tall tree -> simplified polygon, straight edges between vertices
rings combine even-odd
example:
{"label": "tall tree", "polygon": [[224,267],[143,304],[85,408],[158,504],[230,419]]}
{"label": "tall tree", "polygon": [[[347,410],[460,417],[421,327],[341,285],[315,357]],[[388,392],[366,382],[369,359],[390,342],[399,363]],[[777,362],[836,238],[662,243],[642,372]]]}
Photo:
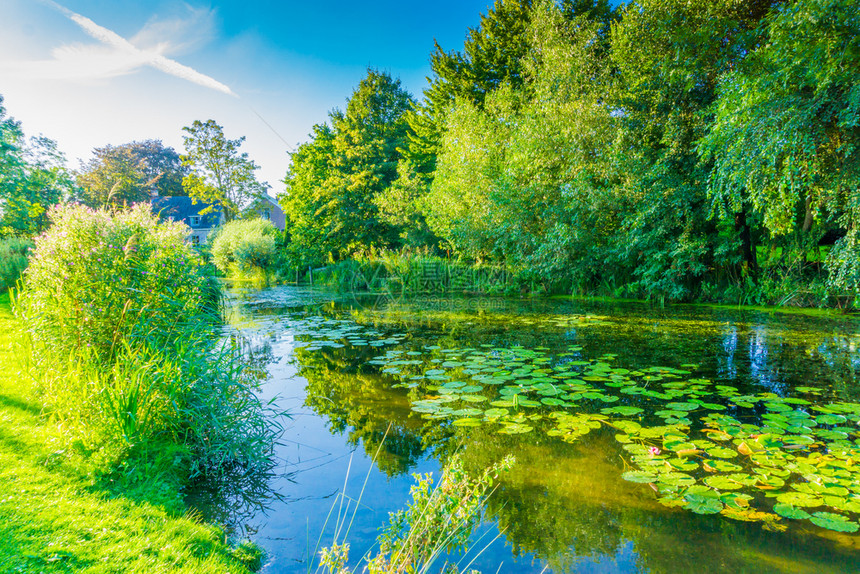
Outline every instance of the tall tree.
{"label": "tall tree", "polygon": [[153,195],[182,195],[182,178],[188,171],[181,163],[179,155],[171,147],[165,147],[159,140],[147,140],[114,146],[107,146],[93,150],[93,158],[83,165],[77,177],[77,182],[80,187],[80,199],[90,206],[119,205],[149,200]]}
{"label": "tall tree", "polygon": [[845,236],[832,252],[829,264],[837,285],[860,293],[860,257],[857,247],[860,236],[860,157],[860,83],[860,23],[856,2],[849,0],[807,0],[785,4],[766,19],[766,38],[734,69],[721,78],[719,99],[714,106],[716,118],[713,128],[702,140],[700,149],[704,158],[715,163],[710,191],[719,211],[732,213],[748,206],[760,214],[768,234],[787,239],[783,252],[794,242],[796,256],[804,259],[810,246],[814,246],[825,233],[841,230]]}
{"label": "tall tree", "polygon": [[380,217],[379,203],[385,203],[384,195],[398,175],[397,168],[401,156],[399,149],[404,145],[407,129],[404,115],[412,103],[412,98],[390,74],[370,69],[349,98],[345,111],[336,110],[330,113],[331,125],[315,126],[312,141],[299,147],[285,180],[287,193],[281,200],[290,221],[293,246],[297,260],[312,253],[315,260],[327,256],[336,258],[369,248],[394,246],[399,242],[398,230]]}
{"label": "tall tree", "polygon": [[48,208],[70,196],[74,188],[72,177],[65,166],[65,159],[52,140],[42,137],[26,139],[19,123],[7,115],[0,95],[0,236],[33,236],[45,230],[49,224],[47,217]]}
{"label": "tall tree", "polygon": [[226,220],[231,221],[239,216],[243,207],[252,200],[265,194],[269,184],[257,182],[255,171],[260,168],[249,158],[247,153],[238,151],[246,137],[232,140],[226,138],[220,125],[211,119],[205,122],[195,120],[191,126],[182,128],[189,135],[183,136],[186,154],[182,156],[182,164],[191,171],[183,179],[183,187],[189,197],[200,201],[213,203],[207,210],[214,209],[216,205],[222,209]]}
{"label": "tall tree", "polygon": [[528,54],[521,64],[526,83],[518,89],[509,83],[487,95],[481,108],[468,101],[458,100],[449,113],[436,174],[423,206],[432,227],[455,252],[477,260],[489,258],[517,269],[526,269],[536,278],[547,280],[562,277],[566,280],[600,264],[591,252],[605,243],[606,220],[617,207],[607,196],[606,154],[615,121],[602,101],[611,81],[610,67],[601,40],[606,31],[605,24],[591,19],[587,12],[573,18],[554,2],[539,2],[533,7],[526,35]]}
{"label": "tall tree", "polygon": [[632,265],[642,288],[650,295],[675,299],[693,297],[703,275],[714,266],[737,265],[744,256],[750,263],[755,252],[745,218],[739,216],[737,226],[721,224],[709,218],[710,206],[706,192],[711,166],[701,161],[695,145],[712,123],[710,108],[715,99],[718,77],[735,66],[760,40],[760,21],[768,12],[773,0],[710,0],[692,3],[685,0],[634,0],[623,7],[621,19],[612,29],[612,56],[620,77],[609,101],[622,121],[617,143],[618,156],[632,176],[627,183],[625,193],[639,207],[626,215],[623,225],[627,232],[612,259],[620,265]]}

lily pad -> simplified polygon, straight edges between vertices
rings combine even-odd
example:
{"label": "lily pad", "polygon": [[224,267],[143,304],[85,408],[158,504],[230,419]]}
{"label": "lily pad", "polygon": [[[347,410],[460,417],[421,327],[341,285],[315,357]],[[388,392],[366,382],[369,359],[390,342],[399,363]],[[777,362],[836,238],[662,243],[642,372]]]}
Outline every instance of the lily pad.
{"label": "lily pad", "polygon": [[622,478],[627,481],[639,483],[652,483],[657,480],[657,476],[650,472],[634,470],[635,471],[627,471],[622,474]]}
{"label": "lily pad", "polygon": [[774,512],[782,517],[792,519],[806,519],[810,518],[810,514],[805,511],[790,504],[783,503],[779,503],[774,506]]}
{"label": "lily pad", "polygon": [[839,532],[853,533],[858,531],[860,527],[857,522],[850,521],[849,519],[842,515],[826,512],[815,512],[810,520],[814,524],[823,528]]}

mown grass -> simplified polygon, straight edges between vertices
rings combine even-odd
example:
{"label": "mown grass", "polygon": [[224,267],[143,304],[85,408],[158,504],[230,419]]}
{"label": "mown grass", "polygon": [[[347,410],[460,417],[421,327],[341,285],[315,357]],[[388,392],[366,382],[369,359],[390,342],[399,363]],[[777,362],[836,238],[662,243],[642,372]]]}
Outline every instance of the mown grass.
{"label": "mown grass", "polygon": [[261,558],[258,550],[251,546],[230,546],[221,528],[201,523],[179,505],[160,505],[147,502],[148,493],[153,500],[178,499],[178,492],[166,497],[165,490],[174,490],[170,481],[154,476],[149,485],[141,485],[132,499],[112,489],[104,489],[65,453],[56,423],[41,415],[42,407],[23,373],[24,369],[15,347],[16,322],[11,313],[8,295],[0,295],[0,573],[57,572],[105,573],[134,572],[243,573],[259,567]]}

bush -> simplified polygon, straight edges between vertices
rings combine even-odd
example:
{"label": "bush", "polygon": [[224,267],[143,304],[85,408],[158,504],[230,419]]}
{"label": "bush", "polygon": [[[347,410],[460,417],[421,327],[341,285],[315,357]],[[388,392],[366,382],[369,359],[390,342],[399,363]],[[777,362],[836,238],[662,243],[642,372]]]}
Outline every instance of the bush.
{"label": "bush", "polygon": [[77,205],[60,205],[52,209],[51,218],[55,223],[46,233],[38,237],[31,263],[24,276],[25,291],[19,301],[18,310],[31,328],[34,339],[44,346],[68,352],[88,348],[104,359],[109,359],[123,342],[145,342],[152,347],[169,344],[206,316],[212,316],[216,310],[217,291],[211,279],[203,272],[200,257],[184,242],[188,230],[177,222],[160,222],[145,204],[121,211],[95,210]]}
{"label": "bush", "polygon": [[4,292],[9,289],[15,286],[16,282],[27,267],[28,261],[28,255],[34,244],[31,240],[16,238],[8,238],[6,239],[0,239],[0,291]]}
{"label": "bush", "polygon": [[212,242],[211,250],[213,261],[218,269],[224,274],[241,276],[255,273],[259,271],[268,272],[275,267],[279,259],[278,255],[277,240],[278,231],[270,221],[259,219],[233,221],[228,223],[218,230]]}
{"label": "bush", "polygon": [[[51,214],[54,225],[39,238],[15,308],[28,330],[36,375],[48,411],[60,418],[75,449],[92,459],[95,474],[131,476],[133,468],[147,480],[152,471],[152,459],[161,460],[183,482],[204,478],[236,486],[272,472],[274,439],[279,428],[256,394],[256,382],[239,345],[232,339],[219,344],[214,328],[218,319],[218,286],[205,274],[198,255],[185,241],[187,230],[182,224],[159,221],[145,205],[115,212],[68,205],[55,208]],[[128,463],[137,457],[147,461],[145,465]]]}

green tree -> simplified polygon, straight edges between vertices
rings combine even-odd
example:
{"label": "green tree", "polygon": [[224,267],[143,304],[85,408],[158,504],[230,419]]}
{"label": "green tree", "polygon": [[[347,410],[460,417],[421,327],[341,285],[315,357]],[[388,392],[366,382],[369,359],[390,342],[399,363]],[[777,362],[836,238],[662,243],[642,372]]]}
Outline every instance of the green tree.
{"label": "green tree", "polygon": [[540,2],[533,8],[526,34],[529,54],[521,64],[526,83],[519,89],[508,83],[485,98],[482,109],[468,101],[459,100],[449,113],[435,177],[429,194],[423,204],[432,228],[457,253],[476,260],[493,259],[545,281],[570,280],[586,268],[598,265],[593,250],[602,244],[616,206],[607,193],[609,173],[603,158],[611,143],[614,120],[602,100],[612,78],[602,41],[607,26],[586,13],[573,17],[552,2]]}
{"label": "green tree", "polygon": [[52,140],[42,137],[26,138],[19,123],[7,115],[0,95],[0,236],[14,236],[31,237],[44,231],[49,224],[47,209],[71,195],[74,189],[73,181],[65,165],[65,159]]}
{"label": "green tree", "polygon": [[93,150],[93,157],[83,166],[77,177],[77,182],[80,187],[80,198],[85,204],[95,207],[110,205],[116,206],[149,200],[154,194],[166,196],[183,194],[182,181],[188,170],[181,163],[179,155],[171,147],[164,147],[159,140],[148,140],[113,146],[107,146]]}
{"label": "green tree", "polygon": [[386,73],[370,69],[350,97],[345,111],[336,110],[330,113],[330,125],[315,126],[311,142],[302,145],[293,156],[290,170],[285,178],[286,190],[282,203],[288,218],[294,262],[319,262],[331,258],[337,259],[363,250],[396,246],[399,242],[399,231],[381,218],[379,207],[384,195],[398,175],[399,150],[405,143],[407,127],[404,117],[413,100],[399,82]]}
{"label": "green tree", "polygon": [[766,38],[739,65],[721,78],[719,100],[714,104],[715,120],[712,130],[701,140],[702,157],[715,163],[714,173],[709,190],[719,212],[729,213],[749,206],[760,214],[767,232],[775,237],[795,238],[796,255],[803,258],[826,232],[841,229],[846,236],[832,253],[829,265],[837,287],[860,290],[860,257],[856,251],[860,197],[857,184],[860,173],[860,86],[857,81],[860,70],[860,27],[856,3],[848,0],[805,0],[784,5],[766,19]]}
{"label": "green tree", "polygon": [[255,174],[258,167],[245,152],[238,151],[245,138],[230,140],[225,137],[222,127],[213,120],[202,122],[196,119],[191,126],[182,128],[189,135],[183,136],[186,154],[182,156],[182,164],[191,171],[183,179],[183,187],[187,194],[195,200],[212,203],[205,211],[220,207],[227,221],[231,221],[239,216],[244,205],[265,193],[268,185],[257,181]]}
{"label": "green tree", "polygon": [[760,41],[759,23],[774,2],[766,1],[715,0],[692,3],[681,0],[637,0],[624,6],[620,21],[612,27],[612,57],[618,71],[618,81],[609,100],[622,120],[616,146],[616,155],[630,174],[624,193],[637,208],[623,216],[624,235],[619,236],[611,260],[614,265],[631,267],[643,290],[650,296],[680,299],[693,297],[710,268],[740,264],[742,257],[754,266],[754,241],[743,211],[739,211],[736,225],[720,225],[710,218],[706,186],[712,167],[699,159],[695,143],[708,132],[712,119],[709,109],[716,97],[717,78],[730,69]]}

